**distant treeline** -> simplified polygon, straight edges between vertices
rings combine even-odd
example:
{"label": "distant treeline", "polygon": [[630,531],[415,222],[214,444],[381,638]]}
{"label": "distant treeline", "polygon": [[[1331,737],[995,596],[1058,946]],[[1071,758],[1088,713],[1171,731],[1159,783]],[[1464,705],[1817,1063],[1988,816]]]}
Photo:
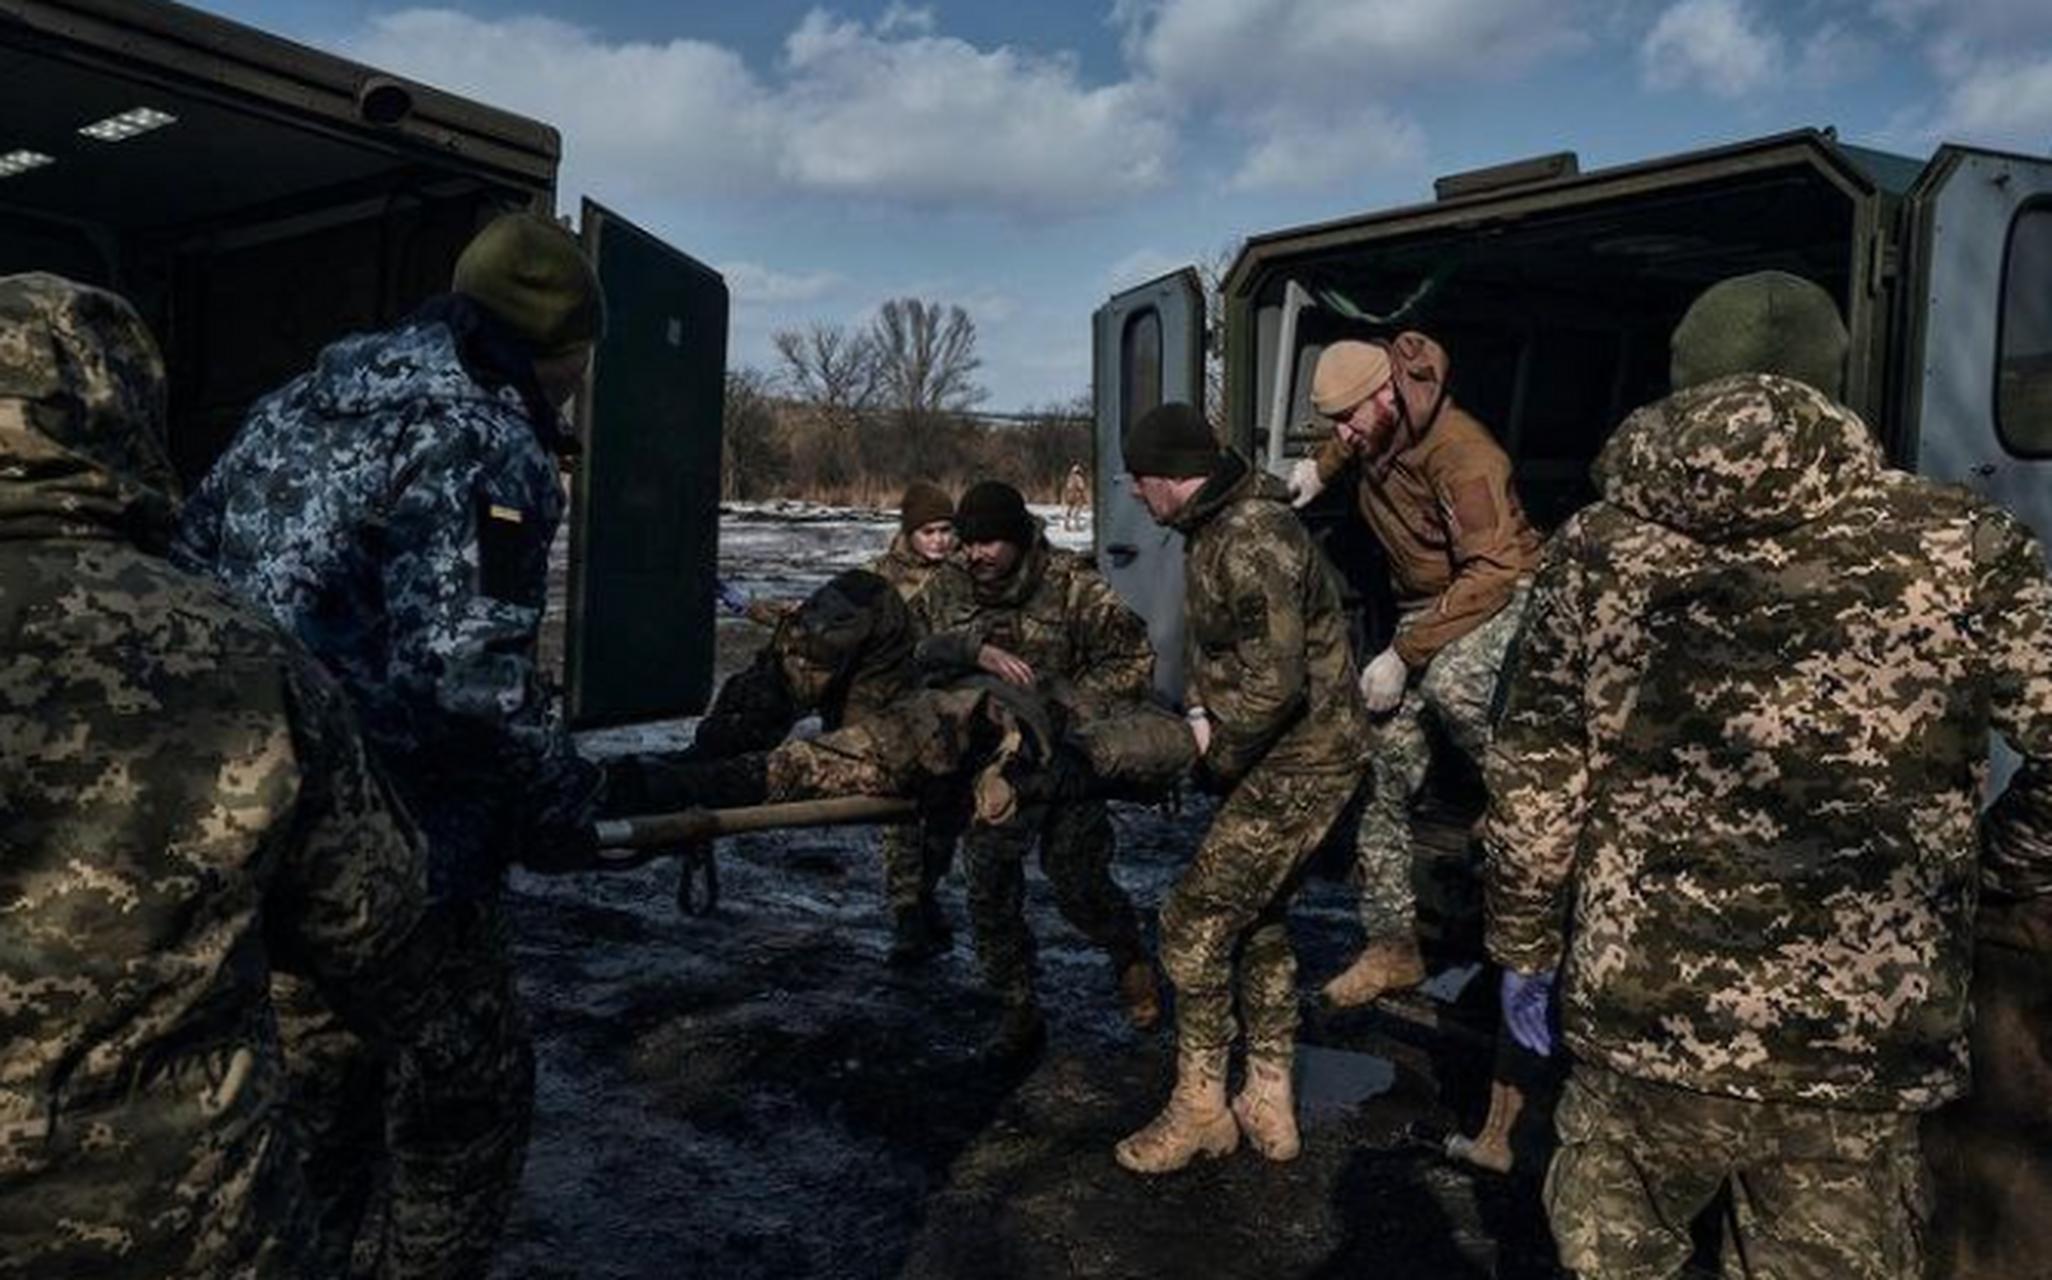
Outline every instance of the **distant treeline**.
{"label": "distant treeline", "polygon": [[1087,474],[1092,466],[1092,435],[1087,398],[1025,414],[1022,421],[993,423],[962,415],[874,408],[851,413],[826,413],[818,406],[780,394],[772,378],[743,369],[728,375],[724,436],[723,499],[740,501],[793,498],[837,505],[893,507],[911,479],[928,479],[957,495],[980,479],[999,479],[1020,488],[1031,502],[1056,502],[1070,465],[1081,462]]}
{"label": "distant treeline", "polygon": [[848,505],[892,506],[911,479],[928,479],[956,493],[982,478],[1015,484],[1033,501],[1055,502],[1070,465],[1091,467],[1092,437],[1088,396],[1027,413],[1018,422],[980,420],[974,412],[988,394],[973,376],[979,367],[976,325],[963,307],[902,297],[885,302],[865,326],[819,324],[773,334],[779,367],[773,372],[745,369],[729,372],[726,389],[723,496],[731,501],[789,497]]}

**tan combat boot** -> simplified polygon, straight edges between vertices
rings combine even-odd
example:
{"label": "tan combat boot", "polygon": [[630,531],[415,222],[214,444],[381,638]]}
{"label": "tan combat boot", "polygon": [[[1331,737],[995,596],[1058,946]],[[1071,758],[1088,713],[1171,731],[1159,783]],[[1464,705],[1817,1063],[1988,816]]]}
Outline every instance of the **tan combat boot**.
{"label": "tan combat boot", "polygon": [[1233,1100],[1232,1110],[1241,1131],[1256,1150],[1270,1160],[1279,1162],[1293,1160],[1301,1152],[1301,1139],[1295,1117],[1291,1065],[1288,1059],[1263,1058],[1249,1056],[1243,1088]]}
{"label": "tan combat boot", "polygon": [[1500,1080],[1492,1080],[1489,1110],[1481,1130],[1472,1138],[1456,1135],[1447,1139],[1445,1149],[1448,1156],[1500,1174],[1509,1174],[1514,1162],[1514,1153],[1510,1143],[1511,1132],[1524,1105],[1524,1093],[1516,1085]]}
{"label": "tan combat boot", "polygon": [[1414,937],[1407,935],[1396,939],[1381,939],[1370,942],[1355,961],[1321,988],[1321,997],[1329,1005],[1340,1009],[1366,1005],[1388,993],[1415,987],[1428,976]]}
{"label": "tan combat boot", "polygon": [[1116,1144],[1115,1157],[1122,1166],[1137,1173],[1159,1174],[1182,1169],[1199,1155],[1218,1157],[1230,1154],[1239,1145],[1240,1129],[1226,1105],[1225,1088],[1226,1054],[1222,1052],[1179,1054],[1177,1083],[1166,1106],[1148,1125]]}
{"label": "tan combat boot", "polygon": [[1161,1005],[1157,981],[1152,962],[1143,957],[1125,964],[1120,968],[1117,979],[1120,995],[1128,1021],[1137,1030],[1145,1031],[1153,1029],[1161,1018]]}

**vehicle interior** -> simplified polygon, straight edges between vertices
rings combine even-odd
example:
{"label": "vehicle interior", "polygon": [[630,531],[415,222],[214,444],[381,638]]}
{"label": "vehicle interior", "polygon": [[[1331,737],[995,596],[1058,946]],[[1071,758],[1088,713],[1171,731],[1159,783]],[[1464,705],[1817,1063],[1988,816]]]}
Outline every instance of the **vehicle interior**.
{"label": "vehicle interior", "polygon": [[[1325,345],[1343,338],[1383,338],[1413,327],[1435,336],[1449,351],[1451,394],[1490,428],[1512,456],[1519,495],[1535,522],[1548,531],[1595,497],[1588,468],[1610,433],[1631,410],[1667,394],[1669,334],[1692,300],[1707,286],[1732,275],[1772,268],[1814,279],[1846,305],[1859,256],[1855,201],[1813,167],[1798,164],[1599,202],[1572,203],[1506,220],[1486,214],[1422,230],[1402,214],[1360,225],[1357,235],[1329,235],[1316,251],[1276,258],[1252,295],[1251,391],[1235,408],[1251,409],[1252,448],[1279,472],[1331,434],[1308,403],[1312,372]],[[1329,492],[1305,513],[1358,596],[1364,643],[1384,643],[1395,621],[1379,547],[1351,511],[1351,495]]]}
{"label": "vehicle interior", "polygon": [[[321,345],[343,333],[387,323],[446,285],[449,270],[467,237],[490,211],[533,204],[537,188],[425,161],[416,147],[379,146],[374,135],[251,111],[204,90],[74,60],[30,45],[0,44],[0,273],[40,268],[117,289],[138,305],[165,349],[170,375],[171,438],[175,464],[190,483],[226,443],[251,400],[304,367]],[[367,116],[408,105],[372,99],[361,105]]]}

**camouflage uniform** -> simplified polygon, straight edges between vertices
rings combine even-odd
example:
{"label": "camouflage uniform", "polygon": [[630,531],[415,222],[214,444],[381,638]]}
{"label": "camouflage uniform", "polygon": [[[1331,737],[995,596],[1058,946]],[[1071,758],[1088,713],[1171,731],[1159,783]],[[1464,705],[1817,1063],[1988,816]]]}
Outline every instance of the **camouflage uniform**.
{"label": "camouflage uniform", "polygon": [[[1492,719],[1499,678],[1523,620],[1529,590],[1521,582],[1500,611],[1435,654],[1421,676],[1408,686],[1396,711],[1374,725],[1370,760],[1373,785],[1358,826],[1355,877],[1360,890],[1358,909],[1366,937],[1375,939],[1411,936],[1415,926],[1415,896],[1411,850],[1410,811],[1426,781],[1432,756],[1427,720],[1436,721],[1460,751],[1479,762],[1485,755],[1492,732]],[[1424,607],[1405,611],[1397,633],[1400,638],[1414,627]]]}
{"label": "camouflage uniform", "polygon": [[[181,563],[209,572],[293,630],[348,689],[381,762],[430,839],[430,884],[440,900],[472,903],[487,918],[460,941],[484,949],[465,968],[503,971],[489,986],[510,993],[510,959],[495,917],[505,863],[519,858],[541,866],[578,848],[602,786],[598,768],[578,757],[535,661],[550,545],[563,511],[563,493],[552,451],[564,443],[562,423],[520,374],[494,373],[484,357],[506,345],[490,316],[468,300],[451,296],[390,332],[345,338],[323,351],[314,369],[258,403],[183,514],[176,551]],[[420,1141],[422,1160],[461,1163],[451,1146],[474,1151],[473,1171],[410,1184],[415,1161],[393,1157],[392,1232],[462,1243],[449,1256],[453,1273],[483,1270],[518,1184],[518,1148],[531,1116],[531,1049],[524,1029],[510,1012],[478,1019],[504,1037],[472,1051],[496,1055],[501,1093],[427,1115],[389,1114],[388,1138]],[[424,1093],[393,1090],[394,1108]],[[308,1097],[319,1087],[308,1055]]]}
{"label": "camouflage uniform", "polygon": [[[883,829],[882,848],[886,902],[895,913],[931,909],[935,885],[946,875],[953,859],[955,838],[952,832],[930,828],[924,822],[889,825]],[[908,534],[901,532],[895,535],[889,548],[868,567],[889,582],[906,602],[914,598],[947,561],[931,561],[912,550]]]}
{"label": "camouflage uniform", "polygon": [[[1143,701],[1151,689],[1153,660],[1145,625],[1082,557],[1050,546],[1037,534],[1005,581],[985,586],[956,563],[942,568],[912,602],[928,634],[918,647],[920,666],[944,676],[976,671],[978,653],[985,643],[1001,647],[1028,663],[1042,681],[1063,680],[1080,700],[1108,704]],[[1034,941],[1024,919],[1024,861],[1036,842],[1061,914],[1122,969],[1144,958],[1136,914],[1129,898],[1109,874],[1114,838],[1105,802],[1089,799],[1066,803],[1029,803],[1009,823],[975,829],[963,840],[969,911],[986,979],[1014,1007],[1033,1004]]]}
{"label": "camouflage uniform", "polygon": [[1339,596],[1331,572],[1291,509],[1282,483],[1233,455],[1172,521],[1186,539],[1186,617],[1191,641],[1189,702],[1206,709],[1215,727],[1201,767],[1229,792],[1189,868],[1172,889],[1161,914],[1161,961],[1177,990],[1177,1035],[1182,1056],[1222,1064],[1236,1034],[1233,1011],[1235,972],[1250,1056],[1286,1063],[1292,1058],[1297,1012],[1294,962],[1283,917],[1299,871],[1358,788],[1360,748],[1368,730]]}
{"label": "camouflage uniform", "polygon": [[[2052,886],[2052,590],[2038,546],[2017,520],[1970,495],[1885,468],[1865,424],[1809,386],[1776,376],[1739,374],[1681,392],[1627,420],[1596,465],[1603,501],[1571,519],[1548,548],[1488,768],[1487,871],[1489,952],[1507,968],[1539,973],[1565,961],[1560,1022],[1579,1072],[1549,1199],[1569,1267],[1600,1275],[1670,1275],[1688,1253],[1686,1219],[1729,1175],[1739,1186],[1759,1235],[1741,1242],[1751,1255],[1802,1258],[1771,1274],[1913,1275],[1918,1196],[1899,1166],[1916,1148],[1906,1117],[1965,1089],[1972,922],[1980,884],[2024,897]],[[1991,727],[2026,757],[2003,801],[1979,820]],[[1679,1090],[1708,1096],[1687,1112],[1715,1125],[1714,1141],[1680,1123]],[[1866,1216],[1856,1231],[1841,1220],[1856,1193]],[[1659,1180],[1628,1177],[1625,1162],[1666,1172]]]}
{"label": "camouflage uniform", "polygon": [[916,689],[913,621],[901,597],[876,576],[864,571],[844,572],[780,618],[750,666],[728,678],[695,732],[692,756],[714,758],[773,749],[807,714],[818,714],[829,731],[885,713]]}
{"label": "camouflage uniform", "polygon": [[283,1105],[287,1087],[267,991],[273,965],[294,970],[345,1012],[354,1033],[433,1046],[457,988],[439,964],[442,928],[426,917],[426,869],[419,839],[370,767],[342,691],[273,624],[217,586],[166,564],[175,483],[162,448],[163,372],[153,342],[125,302],[47,275],[0,277],[0,632],[9,637],[0,676],[0,907],[8,921],[0,968],[0,1275],[303,1277],[324,1274],[311,1254],[313,1221]]}

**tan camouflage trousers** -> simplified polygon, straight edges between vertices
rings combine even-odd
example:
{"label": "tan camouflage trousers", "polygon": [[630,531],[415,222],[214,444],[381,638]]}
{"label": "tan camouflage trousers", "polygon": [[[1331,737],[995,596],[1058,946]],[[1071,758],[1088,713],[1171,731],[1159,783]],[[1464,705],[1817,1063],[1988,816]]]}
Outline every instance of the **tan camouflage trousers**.
{"label": "tan camouflage trousers", "polygon": [[1591,1280],[1664,1280],[1681,1275],[1693,1251],[1688,1225],[1729,1184],[1734,1213],[1724,1226],[1723,1275],[1761,1280],[1922,1280],[1928,1195],[1916,1113],[1854,1111],[1796,1104],[1753,1102],[1646,1082],[1578,1063],[1555,1114],[1561,1144],[1546,1179],[1545,1201],[1564,1267]]}
{"label": "tan camouflage trousers", "polygon": [[461,923],[442,972],[450,989],[469,993],[461,1016],[440,1021],[447,1034],[388,1060],[374,1053],[320,1008],[317,996],[302,986],[282,995],[281,1019],[296,1122],[310,1141],[303,1161],[320,1227],[320,1256],[332,1269],[389,1280],[445,1280],[486,1275],[520,1180],[532,1118],[533,1062],[531,1045],[515,1001],[511,961],[496,905],[488,905]]}
{"label": "tan camouflage trousers", "polygon": [[916,909],[932,899],[937,885],[952,865],[956,840],[954,834],[926,821],[884,826],[881,838],[885,898],[894,912]]}
{"label": "tan camouflage trousers", "polygon": [[[1426,782],[1431,758],[1428,719],[1438,722],[1459,749],[1479,764],[1492,735],[1494,702],[1499,678],[1524,616],[1529,587],[1521,584],[1504,608],[1485,623],[1443,648],[1407,689],[1397,710],[1375,721],[1368,759],[1370,792],[1359,819],[1355,873],[1360,918],[1368,940],[1408,936],[1414,931],[1416,913],[1410,819],[1411,809]],[[1411,613],[1398,626],[1401,635],[1419,615]]]}
{"label": "tan camouflage trousers", "polygon": [[1286,930],[1286,910],[1303,866],[1349,802],[1359,782],[1353,774],[1276,773],[1257,766],[1226,798],[1191,862],[1169,894],[1160,914],[1161,965],[1175,987],[1179,1052],[1210,1054],[1228,1051],[1236,1037],[1235,990],[1250,1056],[1291,1059],[1297,1022],[1296,965]]}
{"label": "tan camouflage trousers", "polygon": [[1032,1004],[1035,943],[1025,919],[1025,861],[1037,842],[1045,874],[1064,918],[1119,966],[1144,957],[1136,912],[1130,899],[1109,873],[1115,838],[1104,801],[1075,801],[1027,808],[1003,826],[972,828],[962,840],[967,904],[980,964],[990,987],[1008,1004]]}

